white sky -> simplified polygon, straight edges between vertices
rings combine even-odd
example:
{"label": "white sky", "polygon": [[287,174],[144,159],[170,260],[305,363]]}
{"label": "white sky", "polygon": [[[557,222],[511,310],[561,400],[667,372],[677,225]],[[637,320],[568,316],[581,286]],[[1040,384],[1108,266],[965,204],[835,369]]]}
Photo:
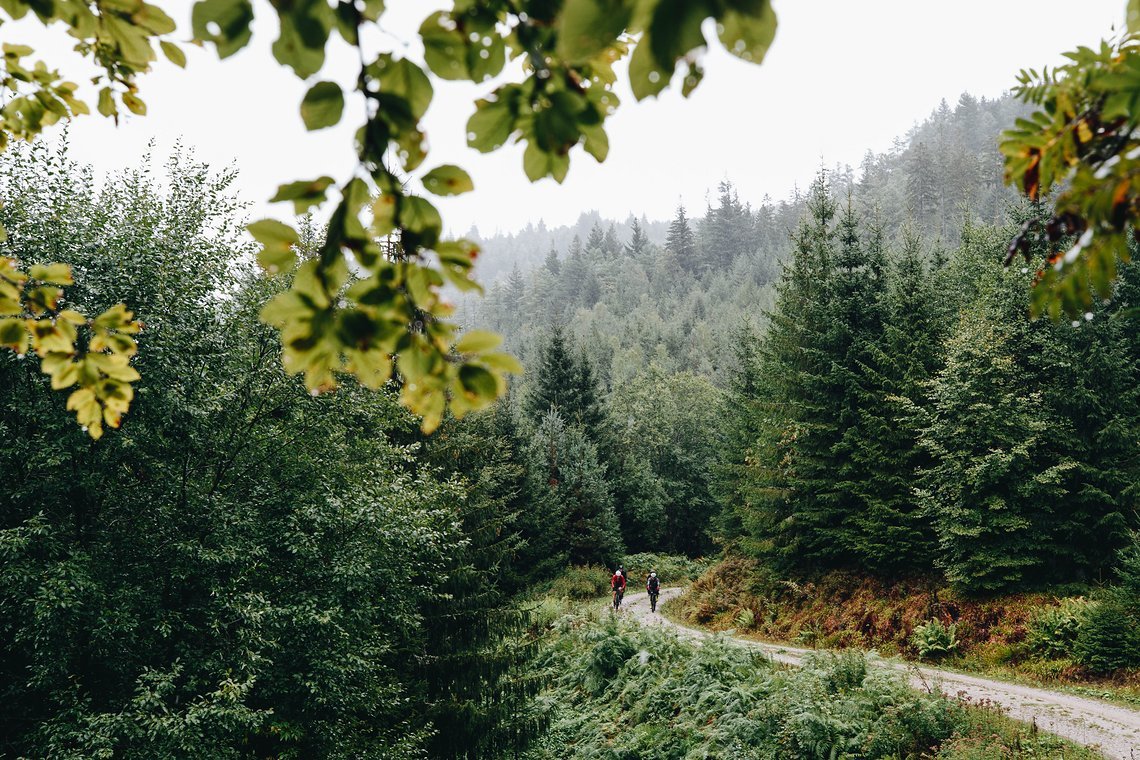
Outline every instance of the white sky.
{"label": "white sky", "polygon": [[[476,193],[439,202],[448,228],[461,234],[475,224],[483,234],[515,230],[543,218],[549,226],[573,222],[583,210],[598,209],[604,216],[623,218],[631,212],[654,219],[669,218],[679,200],[697,214],[705,207],[706,193],[725,177],[738,187],[742,200],[756,203],[766,194],[784,198],[796,183],[805,185],[819,165],[858,164],[868,147],[880,152],[945,98],[953,105],[961,91],[994,98],[1010,87],[1019,68],[1055,64],[1063,51],[1107,37],[1123,16],[1124,0],[860,0],[774,0],[780,23],[776,42],[762,66],[741,63],[715,46],[706,58],[706,80],[687,102],[675,91],[638,105],[622,84],[622,109],[607,121],[611,150],[604,165],[576,149],[564,185],[545,180],[532,186],[522,173],[520,145],[485,156],[465,148],[465,127],[474,99],[491,88],[436,81],[436,98],[426,120],[432,151],[424,167],[458,162],[475,177]],[[100,117],[83,117],[71,127],[72,155],[104,172],[135,165],[152,139],[163,156],[179,137],[212,166],[238,165],[241,196],[255,204],[253,216],[289,214],[289,205],[264,203],[281,183],[329,174],[341,180],[352,170],[351,125],[306,134],[297,110],[306,86],[272,59],[269,48],[277,33],[266,0],[254,0],[260,20],[250,47],[220,63],[212,51],[187,48],[191,63],[184,72],[161,60],[141,84],[149,115],[125,118],[118,128]],[[86,69],[65,64],[71,43],[59,27],[47,31],[27,20],[0,27],[0,40],[29,44],[79,82]],[[391,47],[441,2],[390,0],[385,25],[395,36],[377,41]],[[348,89],[354,80],[347,49],[330,58],[316,79],[335,79]],[[159,1],[176,20],[183,35],[189,37],[189,0]]]}

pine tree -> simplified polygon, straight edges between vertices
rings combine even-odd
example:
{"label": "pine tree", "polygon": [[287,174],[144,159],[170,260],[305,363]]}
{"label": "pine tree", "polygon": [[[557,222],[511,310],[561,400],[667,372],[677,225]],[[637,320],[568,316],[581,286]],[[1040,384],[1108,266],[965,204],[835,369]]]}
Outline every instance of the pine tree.
{"label": "pine tree", "polygon": [[694,235],[688,221],[683,204],[679,205],[674,218],[669,227],[666,240],[666,247],[682,268],[690,272],[696,272],[700,270],[700,263]]}
{"label": "pine tree", "polygon": [[518,518],[525,508],[525,470],[520,459],[520,444],[507,400],[501,400],[493,410],[446,422],[427,442],[428,460],[445,472],[463,478],[466,497],[457,505],[464,540],[454,548],[441,590],[446,596],[434,601],[424,612],[425,652],[419,659],[425,715],[435,730],[427,745],[431,757],[475,760],[518,752],[536,737],[543,724],[531,701],[542,684],[542,677],[528,665],[537,652],[526,635],[527,615],[512,600],[526,580],[514,564],[522,546]]}
{"label": "pine tree", "polygon": [[550,249],[548,252],[544,261],[544,266],[548,272],[556,276],[559,274],[561,267],[561,263],[559,259],[557,250],[552,244]]}
{"label": "pine tree", "polygon": [[586,251],[592,253],[604,252],[605,248],[605,239],[604,234],[599,223],[595,222],[590,231],[586,244]]}
{"label": "pine tree", "polygon": [[635,217],[631,224],[631,236],[629,242],[625,245],[625,249],[632,257],[640,257],[645,251],[649,243],[648,239],[640,223]]}
{"label": "pine tree", "polygon": [[622,250],[622,246],[618,239],[614,224],[610,223],[607,228],[604,238],[602,242],[601,250],[610,256],[616,256]]}
{"label": "pine tree", "polygon": [[537,365],[528,379],[532,380],[525,398],[525,408],[530,418],[536,421],[543,418],[551,409],[560,410],[563,414],[578,407],[580,371],[567,347],[565,337],[560,326],[556,324],[550,328],[549,338],[542,347]]}
{"label": "pine tree", "polygon": [[580,426],[594,443],[600,443],[605,416],[592,365],[584,350],[579,355],[574,369],[573,394],[568,398],[562,412],[569,421]]}
{"label": "pine tree", "polygon": [[625,552],[604,465],[600,464],[596,447],[576,425],[566,425],[556,410],[551,410],[541,420],[528,446],[528,491],[531,507],[523,517],[524,535],[528,542],[525,555],[532,564],[532,577],[548,577],[569,562],[575,564],[601,563],[611,565]]}
{"label": "pine tree", "polygon": [[912,226],[904,227],[902,247],[890,271],[889,283],[884,300],[883,338],[871,346],[872,353],[867,363],[868,385],[860,413],[860,444],[850,451],[854,468],[863,475],[858,492],[864,504],[856,520],[855,554],[861,567],[882,577],[891,578],[932,571],[938,548],[928,516],[923,513],[914,491],[916,471],[930,466],[930,459],[919,443],[927,384],[941,365],[942,322],[933,295],[932,281],[925,268],[921,242]]}

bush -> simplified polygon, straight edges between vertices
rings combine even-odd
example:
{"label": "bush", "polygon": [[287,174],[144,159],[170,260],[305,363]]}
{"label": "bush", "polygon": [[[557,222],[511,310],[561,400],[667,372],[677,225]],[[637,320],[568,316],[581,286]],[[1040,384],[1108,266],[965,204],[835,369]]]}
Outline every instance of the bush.
{"label": "bush", "polygon": [[750,629],[754,627],[755,623],[755,616],[752,610],[748,608],[742,608],[735,617],[736,626],[741,629]]}
{"label": "bush", "polygon": [[650,571],[656,571],[663,585],[683,585],[695,580],[711,566],[711,562],[704,559],[693,559],[680,555],[669,555],[650,553],[640,553],[625,557],[624,563],[630,583],[636,585],[643,584]]}
{"label": "bush", "polygon": [[1082,622],[1088,610],[1088,603],[1084,598],[1064,599],[1059,606],[1042,609],[1032,618],[1028,626],[1025,644],[1029,651],[1043,659],[1055,659],[1069,657],[1072,653]]}
{"label": "bush", "polygon": [[959,646],[954,623],[947,626],[936,619],[932,619],[927,623],[916,627],[910,638],[910,642],[919,655],[920,659],[927,660],[937,660],[956,652]]}
{"label": "bush", "polygon": [[601,566],[570,566],[552,582],[549,593],[552,597],[582,600],[595,599],[609,594],[611,571]]}
{"label": "bush", "polygon": [[1089,605],[1081,623],[1073,648],[1074,659],[1095,674],[1105,675],[1121,669],[1140,666],[1140,629],[1135,618],[1125,606],[1117,601],[1110,600]]}

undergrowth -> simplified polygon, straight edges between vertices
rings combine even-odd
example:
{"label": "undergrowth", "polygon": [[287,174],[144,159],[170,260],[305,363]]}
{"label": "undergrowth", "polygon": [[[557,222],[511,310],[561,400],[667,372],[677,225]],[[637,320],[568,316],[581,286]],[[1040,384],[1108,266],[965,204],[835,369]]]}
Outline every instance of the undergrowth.
{"label": "undergrowth", "polygon": [[808,583],[778,579],[753,561],[733,557],[709,569],[669,610],[682,622],[720,630],[732,629],[767,639],[821,648],[857,648],[933,661],[949,667],[1007,677],[1047,686],[1062,684],[1092,688],[1099,694],[1118,701],[1135,702],[1140,696],[1140,630],[1131,618],[1118,612],[1112,602],[1037,594],[1022,594],[993,599],[965,599],[927,580],[906,580],[888,584],[844,573],[831,573]]}
{"label": "undergrowth", "polygon": [[1015,724],[992,708],[962,705],[941,696],[909,689],[901,672],[874,667],[876,657],[853,652],[817,654],[798,669],[784,668],[751,651],[723,641],[711,641],[702,646],[678,639],[668,628],[639,626],[597,604],[547,598],[538,605],[534,633],[544,640],[537,665],[549,686],[538,700],[550,719],[550,730],[523,756],[524,760],[852,760],[1022,760],[1045,757],[1090,760],[1098,755]]}

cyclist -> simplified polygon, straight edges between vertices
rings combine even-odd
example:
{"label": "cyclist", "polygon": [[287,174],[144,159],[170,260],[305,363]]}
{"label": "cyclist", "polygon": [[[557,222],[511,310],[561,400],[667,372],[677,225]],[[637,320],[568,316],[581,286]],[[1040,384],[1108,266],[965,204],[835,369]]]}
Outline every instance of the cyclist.
{"label": "cyclist", "polygon": [[625,577],[620,569],[615,571],[611,579],[611,586],[613,593],[613,605],[615,610],[619,608],[626,588],[626,582]]}
{"label": "cyclist", "polygon": [[646,587],[651,604],[651,612],[655,612],[657,602],[660,592],[660,583],[655,570],[649,574],[646,584]]}

